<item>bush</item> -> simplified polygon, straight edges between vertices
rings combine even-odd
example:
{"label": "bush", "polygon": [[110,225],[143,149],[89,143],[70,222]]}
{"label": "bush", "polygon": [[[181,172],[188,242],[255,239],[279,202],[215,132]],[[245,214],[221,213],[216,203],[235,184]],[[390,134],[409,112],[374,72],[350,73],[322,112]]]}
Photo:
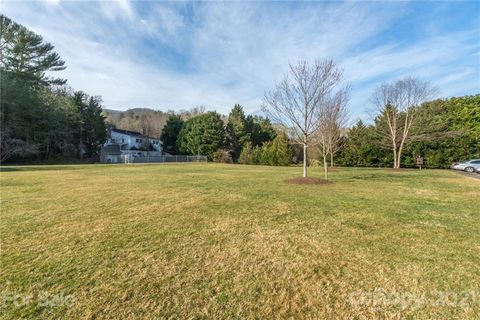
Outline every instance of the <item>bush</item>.
{"label": "bush", "polygon": [[279,134],[273,141],[267,142],[260,146],[252,148],[250,142],[245,145],[239,158],[239,162],[243,164],[261,165],[280,166],[286,166],[292,163],[292,148],[285,134]]}
{"label": "bush", "polygon": [[252,150],[252,144],[249,142],[247,142],[243,147],[243,148],[240,154],[238,161],[241,164],[249,164],[249,160],[251,156]]}
{"label": "bush", "polygon": [[223,122],[220,115],[215,112],[208,112],[192,118],[188,120],[184,123],[177,139],[177,143],[180,153],[195,155],[206,155],[209,160],[213,160],[213,154],[220,148],[224,146],[225,136],[225,132]]}
{"label": "bush", "polygon": [[223,150],[224,149],[220,149],[215,152],[214,152],[212,157],[214,162],[219,163],[233,163],[232,157],[229,151]]}

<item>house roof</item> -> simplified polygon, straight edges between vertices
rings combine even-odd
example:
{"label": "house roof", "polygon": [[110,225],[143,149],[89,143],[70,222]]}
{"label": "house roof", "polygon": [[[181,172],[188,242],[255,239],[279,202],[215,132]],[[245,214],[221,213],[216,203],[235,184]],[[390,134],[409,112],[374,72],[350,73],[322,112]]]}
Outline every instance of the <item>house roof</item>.
{"label": "house roof", "polygon": [[138,137],[151,139],[156,140],[161,140],[158,138],[145,136],[138,132],[126,130],[120,129],[112,128],[111,131],[115,132],[132,136],[136,136]]}
{"label": "house roof", "polygon": [[113,128],[112,127],[111,131],[114,132],[120,133],[128,135],[135,136],[144,137],[141,133],[133,131],[119,129]]}

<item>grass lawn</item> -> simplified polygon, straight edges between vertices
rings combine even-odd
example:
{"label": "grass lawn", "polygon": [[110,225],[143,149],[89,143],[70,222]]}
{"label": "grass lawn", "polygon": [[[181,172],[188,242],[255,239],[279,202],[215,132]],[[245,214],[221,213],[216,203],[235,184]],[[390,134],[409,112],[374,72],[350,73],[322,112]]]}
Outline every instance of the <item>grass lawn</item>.
{"label": "grass lawn", "polygon": [[[475,319],[480,317],[480,181],[442,170],[398,171],[374,169],[339,169],[331,174],[333,183],[326,185],[289,185],[283,181],[301,174],[301,168],[203,164],[172,164],[168,165],[100,165],[8,167],[1,172],[1,219],[0,314],[5,319],[32,318],[170,318],[174,319],[295,318],[374,318]],[[312,176],[322,176],[321,168],[312,168]]]}

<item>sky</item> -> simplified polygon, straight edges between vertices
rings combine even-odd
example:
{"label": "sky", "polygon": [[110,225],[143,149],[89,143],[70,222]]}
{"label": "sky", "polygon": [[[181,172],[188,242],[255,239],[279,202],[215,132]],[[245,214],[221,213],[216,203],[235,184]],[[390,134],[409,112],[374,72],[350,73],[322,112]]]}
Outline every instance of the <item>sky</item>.
{"label": "sky", "polygon": [[42,36],[53,45],[66,63],[67,69],[55,74],[68,80],[68,84],[75,89],[102,96],[106,108],[121,110],[138,107],[147,107],[163,111],[186,109],[197,106],[227,114],[234,104],[240,103],[247,113],[260,113],[264,92],[272,89],[288,70],[288,65],[300,60],[333,59],[344,72],[345,84],[350,86],[349,109],[353,119],[366,119],[371,106],[370,98],[376,86],[406,76],[414,76],[431,83],[442,98],[480,93],[480,1],[435,1],[291,2],[217,2],[111,1],[4,1],[0,4],[2,13]]}

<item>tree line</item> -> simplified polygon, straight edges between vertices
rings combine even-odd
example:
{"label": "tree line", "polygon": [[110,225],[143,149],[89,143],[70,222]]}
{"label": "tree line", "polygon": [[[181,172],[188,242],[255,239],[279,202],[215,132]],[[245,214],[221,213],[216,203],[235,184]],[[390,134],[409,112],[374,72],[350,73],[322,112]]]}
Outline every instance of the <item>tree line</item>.
{"label": "tree line", "polygon": [[0,161],[42,160],[43,161],[76,158],[95,158],[106,137],[106,126],[101,107],[101,98],[89,95],[81,91],[75,91],[64,84],[66,80],[50,76],[53,72],[65,69],[65,63],[55,51],[51,44],[44,42],[42,37],[2,15],[0,15],[0,49],[2,53],[0,57],[1,111],[1,124]]}
{"label": "tree line", "polygon": [[343,70],[339,69],[332,60],[310,62],[301,61],[296,64],[290,64],[289,70],[275,88],[265,94],[263,110],[277,124],[281,125],[295,143],[303,147],[303,177],[307,176],[308,163],[315,158],[320,158],[324,166],[325,178],[328,179],[328,165],[333,166],[336,155],[338,164],[349,166],[391,166],[395,169],[405,166],[416,166],[416,160],[420,158],[425,161],[427,167],[438,168],[448,167],[452,162],[480,156],[480,95],[460,97],[443,100],[435,99],[436,91],[428,82],[409,76],[379,85],[372,95],[373,115],[374,120],[372,124],[367,125],[360,121],[350,129],[346,126],[349,116],[347,107],[349,88],[343,81]]}
{"label": "tree line", "polygon": [[175,154],[206,155],[210,160],[221,162],[274,165],[289,165],[293,159],[289,140],[285,134],[275,129],[269,119],[260,116],[246,115],[241,106],[237,104],[232,109],[225,121],[218,112],[207,112],[184,120],[180,114],[171,114],[164,127],[160,138],[163,142],[164,152]]}
{"label": "tree line", "polygon": [[328,180],[328,167],[336,164],[346,166],[391,166],[395,168],[415,166],[417,157],[423,157],[427,167],[438,168],[448,167],[451,162],[480,156],[480,95],[435,100],[435,90],[429,83],[413,77],[406,77],[382,84],[373,92],[372,101],[374,108],[372,123],[358,122],[349,128],[349,87],[345,82],[343,71],[331,60],[309,62],[303,61],[290,65],[288,71],[273,90],[265,92],[262,108],[266,117],[245,114],[241,105],[235,105],[227,117],[198,107],[190,110],[161,112],[149,109],[132,109],[125,112],[106,111],[106,116],[102,113],[101,98],[68,88],[65,79],[51,77],[54,72],[65,69],[65,63],[55,51],[52,45],[43,41],[42,37],[1,15],[0,43],[1,91],[1,162],[26,160],[57,161],[82,158],[96,159],[107,134],[106,126],[107,122],[121,129],[136,131],[162,140],[164,151],[173,154],[206,155],[212,161],[249,164],[286,165],[303,160],[303,175],[307,176],[309,161],[316,159],[323,163],[325,176]]}
{"label": "tree line", "polygon": [[[432,168],[448,168],[452,162],[466,160],[474,158],[480,158],[480,94],[470,96],[457,97],[446,99],[437,99],[423,103],[416,110],[415,120],[410,126],[408,139],[405,144],[402,153],[395,158],[395,154],[392,150],[392,135],[384,133],[390,131],[388,113],[381,113],[376,116],[373,123],[369,124],[359,121],[350,128],[343,138],[341,149],[336,159],[337,164],[344,166],[373,167],[385,167],[394,166],[415,167],[417,157],[422,157],[424,161],[424,166]],[[398,113],[399,123],[404,123],[407,113]],[[401,134],[396,139],[398,147],[401,140]]]}
{"label": "tree line", "polygon": [[101,146],[107,139],[107,123],[119,128],[135,131],[154,137],[162,137],[165,151],[175,154],[184,154],[207,155],[210,160],[230,162],[237,162],[245,145],[249,151],[242,158],[245,163],[286,164],[285,160],[275,160],[278,156],[268,158],[267,153],[272,153],[272,146],[287,142],[286,138],[279,139],[267,147],[263,145],[274,140],[278,134],[268,119],[259,116],[245,115],[241,106],[236,105],[227,118],[215,112],[205,112],[205,107],[197,107],[176,113],[172,111],[165,112],[146,109],[133,109],[125,112],[103,111],[101,98],[97,96],[90,96],[84,92],[74,90],[66,85],[66,79],[52,77],[53,73],[66,69],[65,63],[55,51],[53,45],[44,41],[42,37],[1,14],[0,19],[0,48],[2,53],[0,57],[1,75],[1,143],[0,158],[1,162],[50,161],[55,162],[82,159],[97,160]]}

